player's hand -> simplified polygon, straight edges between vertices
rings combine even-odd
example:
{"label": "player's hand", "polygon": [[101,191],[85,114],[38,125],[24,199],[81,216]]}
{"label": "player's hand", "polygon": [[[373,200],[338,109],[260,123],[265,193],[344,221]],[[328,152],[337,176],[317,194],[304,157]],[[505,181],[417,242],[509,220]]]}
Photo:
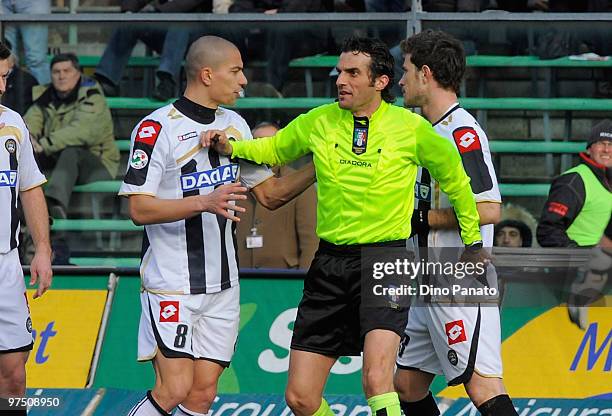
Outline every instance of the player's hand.
{"label": "player's hand", "polygon": [[235,217],[234,212],[246,212],[245,208],[234,204],[235,201],[244,200],[248,198],[244,193],[248,190],[239,183],[232,183],[217,187],[211,194],[200,196],[207,199],[203,211],[209,212],[214,214],[221,215],[233,221],[239,222],[240,220],[236,215]]}
{"label": "player's hand", "polygon": [[229,139],[224,131],[218,130],[209,130],[201,133],[200,137],[200,141],[203,147],[211,148],[218,152],[219,154],[224,155],[231,155],[233,150]]}
{"label": "player's hand", "polygon": [[33,297],[35,299],[43,295],[51,285],[52,279],[52,274],[50,254],[40,252],[37,250],[31,263],[30,270],[31,278],[29,283],[31,287],[38,282],[38,286],[36,292]]}
{"label": "player's hand", "polygon": [[484,264],[485,269],[492,261],[492,256],[488,250],[482,246],[482,242],[478,242],[471,245],[467,245],[462,253],[460,258],[460,262],[465,263],[479,264],[478,263]]}

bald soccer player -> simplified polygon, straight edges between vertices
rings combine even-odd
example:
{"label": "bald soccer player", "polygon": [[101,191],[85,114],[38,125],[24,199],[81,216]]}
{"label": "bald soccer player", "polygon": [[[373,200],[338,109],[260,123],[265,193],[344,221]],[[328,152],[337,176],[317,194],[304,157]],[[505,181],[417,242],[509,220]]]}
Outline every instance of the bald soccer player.
{"label": "bald soccer player", "polygon": [[175,415],[205,415],[216,396],[218,379],[231,360],[236,344],[239,322],[239,286],[233,221],[239,221],[235,213],[246,211],[234,203],[246,198],[245,191],[250,190],[261,205],[269,209],[277,209],[315,182],[312,165],[285,177],[276,178],[267,167],[233,160],[201,145],[198,138],[201,132],[212,129],[223,131],[238,140],[252,140],[250,128],[240,115],[219,105],[233,105],[247,83],[240,53],[233,44],[219,37],[205,36],[193,43],[188,52],[185,65],[187,85],[184,95],[176,101],[151,113],[136,126],[131,137],[131,156],[120,194],[129,198],[130,217],[137,224],[145,224],[140,271],[143,288],[141,296],[142,310],[139,330],[138,361],[152,360],[156,375],[155,386],[129,412],[129,416],[148,416],[167,415],[177,406]]}

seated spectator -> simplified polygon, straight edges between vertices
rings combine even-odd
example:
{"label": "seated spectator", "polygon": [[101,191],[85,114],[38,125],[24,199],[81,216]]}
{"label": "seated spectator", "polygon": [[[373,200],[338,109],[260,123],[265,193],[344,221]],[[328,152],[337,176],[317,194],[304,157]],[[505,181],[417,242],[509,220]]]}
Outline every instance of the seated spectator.
{"label": "seated spectator", "polygon": [[[277,24],[266,31],[266,55],[267,59],[266,72],[266,80],[274,89],[274,95],[281,97],[281,92],[287,78],[290,61],[294,58],[316,53],[329,51],[330,33],[328,29],[314,28],[285,22]],[[335,6],[321,0],[236,0],[229,9],[230,13],[263,13],[267,14],[286,13],[323,12],[337,11],[340,6],[344,12],[351,2],[337,1]],[[236,33],[230,36],[234,41]],[[238,46],[245,42],[237,41]]]}
{"label": "seated spectator", "polygon": [[532,233],[528,226],[524,222],[515,220],[505,220],[498,223],[495,227],[495,238],[494,245],[502,247],[532,247]]}
{"label": "seated spectator", "polygon": [[[0,103],[16,111],[23,116],[32,103],[32,88],[38,84],[36,78],[29,72],[19,66],[17,56],[12,52],[7,61],[9,65],[9,74],[6,81],[6,89],[0,100]],[[5,41],[6,46],[11,48],[9,42]]]}
{"label": "seated spectator", "polygon": [[[119,85],[124,67],[126,66],[133,50],[139,40],[160,55],[160,63],[156,73],[158,83],[152,95],[155,99],[163,101],[176,97],[181,67],[190,40],[190,31],[184,28],[174,27],[167,28],[165,24],[161,25],[149,24],[145,26],[122,25],[112,33],[111,38],[95,71],[94,77],[100,82],[106,96],[119,96]],[[148,12],[171,13],[204,12],[211,12],[211,3],[204,0],[176,0],[172,1],[156,0],[123,0],[121,6],[122,12]]]}
{"label": "seated spectator", "polygon": [[66,217],[66,212],[74,185],[101,180],[110,180],[116,176],[119,162],[119,152],[115,142],[111,114],[101,89],[96,81],[82,75],[77,57],[73,54],[59,54],[50,61],[52,84],[33,87],[34,103],[25,114],[24,118],[32,136],[33,146],[42,169],[50,180],[44,188],[50,211],[54,217]]}
{"label": "seated spectator", "polygon": [[[319,241],[315,233],[316,225],[316,194],[315,187],[311,186],[300,195],[273,212],[263,207],[249,194],[247,200],[240,203],[248,210],[241,216],[241,220],[237,225],[237,244],[240,267],[253,268],[292,268],[307,269],[310,265],[318,246]],[[253,129],[254,138],[272,136],[280,129],[275,123],[263,122]],[[272,168],[274,174],[278,177],[286,175],[294,170],[286,166]]]}
{"label": "seated spectator", "polygon": [[599,123],[593,128],[587,143],[587,151],[579,154],[582,160],[581,164],[567,171],[555,179],[551,185],[548,199],[545,204],[537,230],[537,239],[542,247],[559,247],[594,246],[599,242],[610,219],[612,210],[612,121],[608,119]]}

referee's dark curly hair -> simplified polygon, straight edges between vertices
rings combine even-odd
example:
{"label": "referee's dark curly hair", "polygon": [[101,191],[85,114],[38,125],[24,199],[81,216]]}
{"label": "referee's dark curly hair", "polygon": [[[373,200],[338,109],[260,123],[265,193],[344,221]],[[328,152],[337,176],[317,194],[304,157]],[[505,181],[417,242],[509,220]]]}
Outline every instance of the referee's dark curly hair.
{"label": "referee's dark curly hair", "polygon": [[431,69],[434,78],[444,89],[451,89],[458,94],[461,82],[464,75],[466,66],[465,61],[465,54],[463,46],[459,40],[444,32],[428,29],[400,42],[400,49],[404,55],[410,55],[410,61],[420,70],[425,64]]}
{"label": "referee's dark curly hair", "polygon": [[388,103],[394,103],[395,97],[390,91],[394,83],[394,59],[389,50],[388,46],[383,42],[377,38],[357,37],[350,37],[345,40],[341,50],[342,53],[349,52],[359,52],[371,57],[370,70],[370,80],[373,86],[374,79],[382,75],[389,76],[389,83],[381,92],[382,99]]}

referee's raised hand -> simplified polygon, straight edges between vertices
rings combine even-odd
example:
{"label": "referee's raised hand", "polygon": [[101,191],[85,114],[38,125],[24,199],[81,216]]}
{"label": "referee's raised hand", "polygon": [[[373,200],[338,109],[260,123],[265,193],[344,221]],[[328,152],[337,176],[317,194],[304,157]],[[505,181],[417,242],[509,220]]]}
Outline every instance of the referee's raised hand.
{"label": "referee's raised hand", "polygon": [[233,149],[230,141],[225,132],[221,130],[210,130],[200,133],[200,142],[203,147],[207,147],[213,149],[222,155],[231,155]]}
{"label": "referee's raised hand", "polygon": [[241,219],[234,215],[237,212],[245,212],[246,208],[235,205],[235,201],[244,200],[248,197],[244,194],[248,189],[239,183],[231,183],[229,184],[221,185],[209,194],[198,197],[204,199],[204,211],[220,215],[233,221],[239,222]]}

